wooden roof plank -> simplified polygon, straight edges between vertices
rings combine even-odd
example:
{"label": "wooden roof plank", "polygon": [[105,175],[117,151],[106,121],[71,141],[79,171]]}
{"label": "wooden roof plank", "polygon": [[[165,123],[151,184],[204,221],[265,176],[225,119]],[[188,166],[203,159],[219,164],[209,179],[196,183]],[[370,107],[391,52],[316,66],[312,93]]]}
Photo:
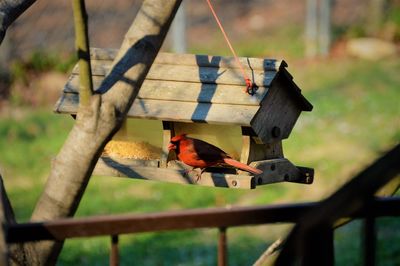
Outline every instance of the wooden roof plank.
{"label": "wooden roof plank", "polygon": [[[155,60],[154,64],[182,65],[191,66],[225,68],[239,68],[234,58],[235,57],[227,57],[204,55],[185,54],[163,53],[159,53]],[[239,57],[240,62],[245,66],[245,68],[256,70],[276,71],[283,67],[287,67],[286,62],[282,60],[253,58],[249,57]],[[97,60],[112,61],[115,57],[117,53],[117,49],[91,48],[91,60]]]}
{"label": "wooden roof plank", "polygon": [[184,102],[170,101],[147,100],[140,100],[134,102],[128,114],[128,116],[139,118],[155,119],[167,121],[196,122],[218,124],[229,124],[246,126],[250,125],[250,121],[254,117],[258,110],[259,106],[234,105]]}
{"label": "wooden roof plank", "polygon": [[[235,105],[186,102],[142,99],[136,99],[128,113],[128,117],[139,118],[154,119],[168,121],[191,122],[195,122],[215,124],[229,124],[245,126],[249,126],[251,119],[255,116],[260,106]],[[79,95],[72,93],[64,93],[61,98],[57,101],[54,112],[75,114],[77,111],[79,103]]]}
{"label": "wooden roof plank", "polygon": [[[147,80],[179,81],[186,82],[193,82],[217,84],[223,84],[247,86],[239,69],[225,68],[202,67],[182,65],[174,65],[158,64],[154,63],[146,77]],[[252,71],[246,71],[248,75],[257,86],[269,86],[276,75],[277,71]],[[111,64],[100,60],[92,61],[92,76],[105,76],[111,71]],[[79,74],[79,68],[77,64],[72,71],[73,74]]]}
{"label": "wooden roof plank", "polygon": [[[206,84],[190,82],[180,82],[156,80],[145,80],[139,93],[138,98],[143,99],[153,99],[177,101],[188,102],[200,102],[224,104],[260,105],[258,104],[264,97],[269,88],[261,87],[252,96],[245,93],[243,86],[227,85]],[[63,89],[65,93],[79,93],[79,75],[72,75]],[[94,88],[97,89],[103,80],[103,77],[95,76],[93,79]]]}

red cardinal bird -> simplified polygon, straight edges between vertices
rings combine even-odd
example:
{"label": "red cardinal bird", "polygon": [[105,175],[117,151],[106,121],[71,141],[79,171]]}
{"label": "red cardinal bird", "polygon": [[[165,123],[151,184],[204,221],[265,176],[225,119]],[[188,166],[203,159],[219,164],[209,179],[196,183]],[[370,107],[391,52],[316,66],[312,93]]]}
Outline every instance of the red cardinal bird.
{"label": "red cardinal bird", "polygon": [[186,137],[186,134],[182,134],[172,138],[168,146],[168,150],[174,150],[179,160],[192,167],[197,168],[201,168],[202,170],[200,174],[208,167],[214,166],[220,164],[227,164],[232,166],[249,172],[258,175],[264,172],[260,170],[239,162],[233,159],[226,153],[222,150],[215,146],[204,141],[198,139]]}

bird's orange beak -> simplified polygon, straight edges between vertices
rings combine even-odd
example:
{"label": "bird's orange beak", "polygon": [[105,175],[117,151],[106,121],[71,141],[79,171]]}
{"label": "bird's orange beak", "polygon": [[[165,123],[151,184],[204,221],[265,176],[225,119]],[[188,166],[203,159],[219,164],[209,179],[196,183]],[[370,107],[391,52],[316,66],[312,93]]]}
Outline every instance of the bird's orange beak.
{"label": "bird's orange beak", "polygon": [[174,150],[177,148],[175,144],[171,143],[169,143],[168,147],[167,147],[169,151]]}

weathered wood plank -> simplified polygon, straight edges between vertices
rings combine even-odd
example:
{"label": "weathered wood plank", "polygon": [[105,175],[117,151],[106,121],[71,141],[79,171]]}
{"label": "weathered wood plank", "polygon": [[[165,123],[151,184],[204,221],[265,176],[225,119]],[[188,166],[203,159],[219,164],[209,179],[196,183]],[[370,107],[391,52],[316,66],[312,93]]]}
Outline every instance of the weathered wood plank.
{"label": "weathered wood plank", "polygon": [[276,78],[268,92],[268,96],[261,106],[260,110],[251,122],[251,126],[261,140],[265,143],[269,143],[288,138],[294,125],[302,110],[300,105],[292,93],[293,90],[282,83],[282,76]]}
{"label": "weathered wood plank", "polygon": [[274,159],[259,161],[254,162],[250,164],[253,167],[263,170],[263,174],[256,177],[256,184],[260,185],[286,181],[289,182],[301,183],[306,184],[311,184],[313,181],[313,171],[305,172],[300,169],[294,165],[288,160],[285,158],[280,158],[278,159]]}
{"label": "weathered wood plank", "polygon": [[118,49],[110,48],[101,48],[91,47],[90,50],[90,54],[91,60],[102,60],[113,61],[116,56],[118,52]]}
{"label": "weathered wood plank", "polygon": [[259,87],[255,94],[251,96],[244,92],[244,86],[224,85],[206,84],[183,82],[167,82],[156,80],[146,80],[144,83],[139,97],[145,99],[151,99],[170,100],[190,102],[193,101],[211,103],[226,104],[259,105],[269,89],[265,87]]}
{"label": "weathered wood plank", "polygon": [[258,143],[254,140],[258,138],[252,130],[252,128],[242,127],[242,150],[240,160],[243,163],[248,164],[254,161],[257,161],[271,159],[283,158],[282,142],[280,141],[275,142],[266,144]]}
{"label": "weathered wood plank", "polygon": [[[222,84],[246,86],[244,79],[239,69],[231,68],[197,67],[199,66],[174,65],[160,64],[154,63],[146,77],[147,80],[179,81],[186,82],[195,82],[217,84]],[[268,87],[276,75],[277,71],[265,71],[256,70],[252,71],[246,71],[248,75],[257,86],[264,86]],[[92,76],[104,76],[111,71],[111,64],[107,61],[99,60],[101,61],[92,60]],[[77,64],[72,71],[72,74],[79,74],[79,67]]]}
{"label": "weathered wood plank", "polygon": [[[235,105],[202,103],[184,102],[158,100],[136,99],[128,113],[128,117],[138,118],[153,119],[168,121],[191,122],[199,122],[215,124],[227,124],[249,126],[251,120],[257,112],[260,106]],[[54,112],[75,114],[77,111],[79,99],[79,95],[76,94],[64,93],[61,98],[57,101]]]}
{"label": "weathered wood plank", "polygon": [[[296,223],[307,213],[309,213],[321,204],[321,202],[308,202],[306,203],[298,203],[244,207],[230,206],[216,208],[194,209],[174,211],[170,210],[163,212],[137,214],[139,213],[112,215],[99,215],[79,218],[74,217],[48,221],[23,223],[14,224],[9,227],[7,231],[7,243],[19,243],[32,241],[49,240],[55,240],[62,241],[68,238],[105,236],[127,234],[150,232],[162,232],[178,230],[242,226],[251,226],[264,224],[281,223]],[[367,215],[384,217],[385,216],[399,216],[399,211],[400,201],[398,197],[391,198],[374,198],[371,203],[367,211],[360,211],[355,213],[350,217],[359,219]]]}
{"label": "weathered wood plank", "polygon": [[135,101],[127,115],[129,116],[140,118],[155,119],[169,121],[192,122],[199,122],[219,124],[250,125],[250,121],[254,116],[259,108],[259,106],[229,105],[202,103],[193,103],[170,101],[148,100],[143,100],[139,99]]}
{"label": "weathered wood plank", "polygon": [[172,161],[168,164],[168,168],[157,168],[157,166],[150,164],[145,166],[133,159],[124,159],[124,160],[107,157],[101,157],[98,162],[94,171],[94,175],[98,175],[135,178],[183,184],[193,184],[207,186],[238,188],[252,189],[257,186],[279,182],[293,182],[307,184],[313,183],[313,172],[306,172],[302,171],[285,158],[257,161],[250,164],[255,167],[264,171],[263,175],[254,176],[241,174],[237,175],[233,174],[217,173],[204,172],[201,176],[201,180],[197,181],[199,172],[188,168],[178,161]]}
{"label": "weathered wood plank", "polygon": [[[179,82],[156,80],[145,80],[139,93],[138,98],[143,99],[152,99],[178,101],[189,102],[198,102],[226,104],[258,105],[265,96],[268,90],[266,87],[260,87],[253,96],[249,95],[243,91],[244,86],[226,85],[205,84],[189,82]],[[79,75],[72,75],[68,81],[64,88],[64,92],[71,93],[79,93]],[[100,85],[103,79],[101,76],[94,76],[93,78],[94,88],[97,89]]]}
{"label": "weathered wood plank", "polygon": [[167,166],[168,161],[172,159],[173,155],[173,152],[169,152],[168,145],[171,139],[175,134],[174,126],[173,122],[165,121],[163,121],[163,140],[162,153],[160,167],[166,168]]}
{"label": "weathered wood plank", "polygon": [[[225,68],[238,68],[236,61],[233,57],[226,57],[206,55],[183,54],[165,53],[159,53],[155,60],[154,64],[182,65],[191,66]],[[287,67],[286,62],[282,60],[253,58],[247,57],[239,57],[240,62],[244,65],[245,68],[256,70],[276,71],[282,67]],[[114,59],[117,51],[114,49],[91,48],[91,60],[99,60],[110,61]]]}
{"label": "weathered wood plank", "polygon": [[182,184],[187,184],[217,187],[224,187],[235,188],[250,189],[255,188],[254,183],[254,178],[250,176],[228,174],[214,173],[203,173],[200,180],[196,183],[197,177],[197,172],[193,171],[188,171],[185,169],[176,169],[149,167],[127,165],[119,163],[107,157],[101,157],[98,162],[92,174],[97,175],[107,176],[126,177],[158,181]]}
{"label": "weathered wood plank", "polygon": [[[222,68],[204,67],[177,65],[176,66],[160,64],[153,64],[153,65],[148,74],[147,79],[164,80],[171,80],[191,82],[196,82],[218,84],[240,85],[244,86],[246,85],[243,77],[239,69],[227,68]],[[262,71],[254,71],[252,74],[250,71],[246,71],[249,77],[253,77],[252,81],[259,86],[269,86],[271,82],[276,75],[276,71],[270,71],[266,72]]]}
{"label": "weathered wood plank", "polygon": [[155,159],[151,160],[138,159],[124,158],[113,156],[106,155],[102,155],[101,158],[104,158],[101,160],[106,160],[111,161],[114,163],[127,166],[130,167],[159,167],[160,161]]}

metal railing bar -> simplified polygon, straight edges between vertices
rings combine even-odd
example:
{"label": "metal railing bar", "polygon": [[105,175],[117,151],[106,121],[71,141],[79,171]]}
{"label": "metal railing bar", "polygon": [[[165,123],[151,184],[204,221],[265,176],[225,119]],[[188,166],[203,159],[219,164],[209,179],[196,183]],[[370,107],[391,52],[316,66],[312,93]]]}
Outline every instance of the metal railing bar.
{"label": "metal railing bar", "polygon": [[364,265],[367,266],[375,266],[376,239],[375,218],[371,216],[367,216],[364,220],[362,234],[363,232],[364,260]]}
{"label": "metal railing bar", "polygon": [[119,246],[118,248],[119,240],[119,236],[117,235],[112,235],[111,238],[111,243],[110,260],[110,266],[118,266],[119,264]]}
{"label": "metal railing bar", "polygon": [[227,228],[223,227],[221,227],[220,229],[219,227],[219,232],[218,251],[218,266],[226,266],[227,264],[227,236],[226,232]]}

